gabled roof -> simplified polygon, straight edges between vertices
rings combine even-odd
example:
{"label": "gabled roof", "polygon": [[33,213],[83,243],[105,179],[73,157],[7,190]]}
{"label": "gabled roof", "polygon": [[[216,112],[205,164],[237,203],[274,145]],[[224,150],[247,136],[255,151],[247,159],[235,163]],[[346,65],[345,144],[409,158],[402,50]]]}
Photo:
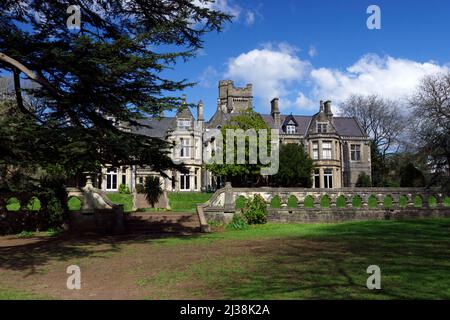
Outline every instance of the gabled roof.
{"label": "gabled roof", "polygon": [[[362,129],[354,117],[333,117],[333,124],[335,128],[338,135],[342,136],[363,137],[367,136]],[[287,119],[292,116],[298,124],[297,133],[301,135],[305,136],[312,120],[314,116],[290,115],[280,115],[280,123],[284,124]],[[274,126],[273,117],[269,114],[261,114],[262,117],[271,128],[275,128]],[[282,128],[279,128],[281,133],[283,133]]]}

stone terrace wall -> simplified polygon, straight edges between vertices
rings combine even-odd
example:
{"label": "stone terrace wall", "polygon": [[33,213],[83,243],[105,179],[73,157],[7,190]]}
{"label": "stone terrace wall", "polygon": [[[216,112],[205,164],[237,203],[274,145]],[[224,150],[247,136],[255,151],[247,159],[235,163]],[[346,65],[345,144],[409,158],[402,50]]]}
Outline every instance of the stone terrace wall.
{"label": "stone terrace wall", "polygon": [[[444,200],[446,196],[437,190],[418,188],[356,188],[322,189],[278,188],[232,188],[229,183],[224,188],[217,191],[207,203],[202,206],[205,218],[209,221],[229,222],[236,211],[236,202],[239,197],[249,198],[257,194],[263,197],[268,204],[268,220],[276,222],[330,222],[354,220],[383,219],[395,219],[434,216],[450,216],[450,207],[445,206]],[[281,204],[279,208],[269,207],[273,197],[279,197]],[[288,207],[288,199],[294,195],[298,201],[297,205],[293,207]],[[325,196],[329,199],[329,207],[321,207],[321,202]],[[392,204],[386,209],[384,201],[388,197],[392,200]],[[354,206],[353,202],[356,196],[360,198],[360,206]],[[312,207],[305,207],[305,202],[307,198],[312,200]],[[422,202],[420,207],[414,204],[417,197]],[[429,206],[429,200],[433,196],[434,206]],[[374,206],[369,206],[370,197],[372,202],[376,201]],[[341,197],[341,202],[339,207],[337,199]],[[404,206],[400,205],[403,198]]]}

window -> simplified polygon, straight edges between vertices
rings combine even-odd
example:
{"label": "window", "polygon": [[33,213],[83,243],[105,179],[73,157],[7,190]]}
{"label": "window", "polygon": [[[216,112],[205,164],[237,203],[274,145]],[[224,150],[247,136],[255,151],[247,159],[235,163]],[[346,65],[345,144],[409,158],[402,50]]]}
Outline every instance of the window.
{"label": "window", "polygon": [[190,175],[188,174],[180,174],[180,190],[190,190]]}
{"label": "window", "polygon": [[314,170],[314,188],[320,188],[320,171],[321,170],[318,169]]}
{"label": "window", "polygon": [[322,147],[323,159],[332,159],[332,143],[329,141],[323,141],[322,143]]}
{"label": "window", "polygon": [[190,119],[179,119],[177,122],[178,129],[181,130],[187,130],[191,128],[191,123]]}
{"label": "window", "polygon": [[351,147],[351,160],[354,161],[360,161],[361,159],[361,149],[360,151],[361,146],[358,144],[352,144]]}
{"label": "window", "polygon": [[286,133],[289,134],[294,134],[296,133],[296,129],[295,125],[290,124],[286,126]]}
{"label": "window", "polygon": [[196,191],[198,188],[198,168],[195,168],[194,184],[194,187]]}
{"label": "window", "polygon": [[117,189],[117,168],[109,168],[107,169],[106,178],[107,181],[106,190],[111,191],[116,191]]}
{"label": "window", "polygon": [[317,133],[326,133],[327,131],[327,124],[325,123],[317,123]]}
{"label": "window", "polygon": [[332,188],[333,186],[332,179],[333,181],[332,173],[332,169],[324,169],[324,188]]}
{"label": "window", "polygon": [[180,157],[185,157],[183,158],[189,157],[190,153],[190,149],[189,142],[190,139],[186,138],[181,138],[180,140],[181,146],[180,153]]}
{"label": "window", "polygon": [[126,185],[126,175],[122,175],[122,182],[120,182],[124,185]]}
{"label": "window", "polygon": [[143,178],[142,176],[140,177],[139,178],[139,184],[143,185],[143,181],[144,183]]}
{"label": "window", "polygon": [[313,155],[313,159],[316,160],[319,158],[319,153],[318,142],[313,142],[312,145]]}

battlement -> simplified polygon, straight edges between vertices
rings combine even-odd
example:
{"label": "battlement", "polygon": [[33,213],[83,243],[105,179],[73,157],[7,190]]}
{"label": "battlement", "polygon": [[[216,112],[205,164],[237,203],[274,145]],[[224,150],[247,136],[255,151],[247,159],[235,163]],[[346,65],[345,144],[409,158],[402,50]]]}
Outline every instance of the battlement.
{"label": "battlement", "polygon": [[219,80],[219,93],[218,108],[227,113],[235,113],[245,109],[252,108],[253,96],[252,90],[253,88],[252,84],[248,84],[244,87],[235,87],[233,80]]}

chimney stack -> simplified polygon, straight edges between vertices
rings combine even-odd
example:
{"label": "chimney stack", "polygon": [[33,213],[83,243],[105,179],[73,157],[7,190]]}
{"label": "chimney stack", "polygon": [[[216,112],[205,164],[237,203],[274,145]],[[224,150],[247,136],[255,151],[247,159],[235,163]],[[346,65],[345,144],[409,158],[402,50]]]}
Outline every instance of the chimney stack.
{"label": "chimney stack", "polygon": [[327,116],[331,116],[332,118],[333,114],[331,108],[331,102],[332,101],[328,100],[325,102],[325,106],[324,110],[327,115]]}
{"label": "chimney stack", "polygon": [[197,119],[198,121],[202,121],[204,120],[203,117],[203,108],[204,106],[202,101],[201,99],[198,103],[197,108],[198,115]]}
{"label": "chimney stack", "polygon": [[278,128],[279,128],[281,124],[280,121],[279,101],[279,100],[278,96],[277,98],[276,96],[275,98],[271,100],[271,114],[273,118],[275,127]]}

